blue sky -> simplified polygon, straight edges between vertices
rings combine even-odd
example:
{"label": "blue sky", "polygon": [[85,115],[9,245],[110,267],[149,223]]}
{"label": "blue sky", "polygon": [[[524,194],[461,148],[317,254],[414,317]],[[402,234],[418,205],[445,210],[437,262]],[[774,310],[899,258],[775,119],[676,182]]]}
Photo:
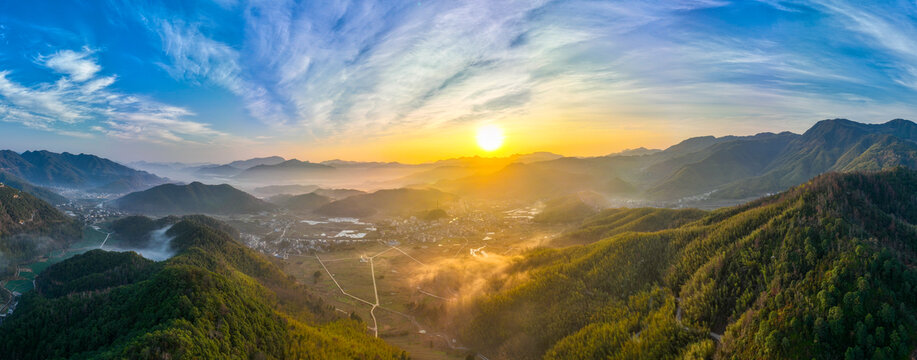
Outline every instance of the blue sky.
{"label": "blue sky", "polygon": [[[646,1],[234,1],[101,1],[77,2],[0,0],[0,147],[94,153],[120,160],[220,161],[258,155],[279,155],[315,160],[343,157],[365,160],[412,160],[407,154],[424,151],[425,141],[395,154],[383,150],[412,139],[447,137],[483,123],[498,123],[519,139],[512,152],[544,150],[574,155],[598,155],[636,146],[664,147],[692,135],[754,134],[761,131],[803,131],[819,119],[841,117],[867,122],[882,122],[895,118],[917,119],[917,4],[913,1],[650,0]],[[571,137],[556,142],[525,133],[548,133],[559,128],[577,129],[608,141]],[[462,154],[438,149],[429,152],[445,156]]]}

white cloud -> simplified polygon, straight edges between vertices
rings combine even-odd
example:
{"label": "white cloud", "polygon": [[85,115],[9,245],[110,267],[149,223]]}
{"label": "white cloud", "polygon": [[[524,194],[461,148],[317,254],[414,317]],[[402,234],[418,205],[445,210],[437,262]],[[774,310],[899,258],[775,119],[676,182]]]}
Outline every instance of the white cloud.
{"label": "white cloud", "polygon": [[32,128],[49,131],[64,135],[85,138],[93,135],[83,129],[120,138],[156,142],[200,142],[228,136],[213,129],[208,124],[187,120],[195,114],[186,109],[168,105],[144,97],[127,94],[109,88],[117,79],[115,75],[96,77],[102,69],[87,58],[90,54],[88,50],[78,53],[68,50],[62,50],[52,55],[40,57],[43,63],[53,70],[69,75],[54,82],[26,86],[12,79],[13,72],[6,70],[0,71],[0,121],[17,122]]}
{"label": "white cloud", "polygon": [[81,82],[88,80],[102,69],[90,56],[92,52],[85,48],[82,52],[77,52],[70,50],[62,50],[43,59],[43,63],[48,67],[60,73],[67,74],[72,80]]}
{"label": "white cloud", "polygon": [[[244,30],[227,37],[220,18],[201,13],[175,15],[167,10],[142,12],[143,22],[158,35],[169,63],[164,66],[174,78],[222,87],[240,98],[251,117],[269,125],[295,127],[315,136],[368,136],[421,128],[449,126],[459,122],[523,119],[551,109],[582,115],[587,121],[609,124],[617,120],[638,118],[665,123],[704,118],[721,119],[736,113],[733,119],[763,127],[766,122],[823,116],[824,112],[805,103],[849,111],[834,116],[875,115],[875,110],[844,106],[851,92],[867,98],[889,83],[911,86],[913,74],[899,64],[889,64],[887,83],[875,84],[877,70],[846,56],[837,56],[832,44],[816,43],[802,51],[787,43],[804,41],[848,43],[854,38],[866,38],[882,48],[913,60],[917,53],[917,27],[904,15],[832,0],[757,0],[796,16],[813,8],[842,20],[804,37],[782,35],[712,32],[702,20],[713,13],[695,10],[725,6],[749,6],[748,2],[710,0],[598,1],[483,0],[406,2],[341,0],[326,2],[265,1],[251,0],[226,5],[242,12],[243,23],[228,22]],[[874,99],[873,106],[913,113],[913,108],[889,99],[884,103]],[[808,23],[792,23],[802,28],[826,26],[818,16]],[[771,110],[756,105],[765,99]]]}
{"label": "white cloud", "polygon": [[111,85],[115,82],[116,78],[115,76],[109,76],[105,77],[97,78],[91,81],[87,82],[83,86],[83,90],[88,93],[91,93]]}

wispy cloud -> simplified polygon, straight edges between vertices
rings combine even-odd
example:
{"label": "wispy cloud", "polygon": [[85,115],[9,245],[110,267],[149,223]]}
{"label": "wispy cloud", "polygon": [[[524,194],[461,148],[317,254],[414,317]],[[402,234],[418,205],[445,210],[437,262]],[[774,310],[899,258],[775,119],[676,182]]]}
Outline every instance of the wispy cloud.
{"label": "wispy cloud", "polygon": [[66,74],[74,81],[82,82],[91,79],[102,68],[90,58],[91,52],[88,48],[80,52],[76,52],[71,50],[62,50],[49,56],[41,57],[40,60],[48,67],[60,73]]}
{"label": "wispy cloud", "polygon": [[[68,28],[61,41],[70,45],[44,50],[44,54],[28,60],[61,77],[52,82],[1,62],[0,105],[5,120],[58,131],[72,124],[91,124],[99,129],[79,131],[116,137],[168,142],[254,137],[271,132],[272,142],[329,143],[339,139],[368,139],[406,132],[448,129],[477,122],[515,122],[523,127],[548,122],[569,122],[610,131],[647,127],[678,129],[679,136],[731,130],[802,130],[822,117],[846,117],[868,121],[917,116],[917,106],[906,101],[917,94],[917,3],[905,1],[864,4],[851,0],[681,0],[625,1],[583,0],[425,1],[339,0],[316,2],[285,0],[223,0],[216,2],[139,2],[111,0],[99,6],[105,17],[94,25],[108,31],[125,31],[136,44],[107,47],[81,42],[94,37]],[[139,80],[131,73],[101,68],[99,58],[115,54],[151,71]],[[177,112],[151,95],[189,94]],[[215,112],[214,101],[236,100]],[[17,36],[15,31],[2,31],[9,39]],[[129,83],[130,92],[117,88]]]}
{"label": "wispy cloud", "polygon": [[[109,88],[117,79],[115,75],[97,76],[103,69],[91,57],[92,52],[85,48],[80,52],[61,50],[49,55],[38,57],[39,63],[54,71],[66,75],[53,82],[39,83],[28,86],[11,79],[15,74],[9,70],[0,71],[0,119],[7,122],[17,122],[29,127],[53,132],[63,135],[85,138],[93,136],[92,132],[125,139],[159,142],[173,142],[202,141],[227,135],[213,129],[207,124],[187,120],[194,113],[183,108],[166,105],[147,98],[123,93]],[[91,122],[98,125],[79,126]]]}

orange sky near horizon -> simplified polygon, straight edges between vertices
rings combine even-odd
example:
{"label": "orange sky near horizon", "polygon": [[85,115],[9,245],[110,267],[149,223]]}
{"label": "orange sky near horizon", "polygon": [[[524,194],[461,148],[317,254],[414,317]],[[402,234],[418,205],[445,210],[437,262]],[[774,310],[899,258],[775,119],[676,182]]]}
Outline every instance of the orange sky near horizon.
{"label": "orange sky near horizon", "polygon": [[451,129],[421,129],[408,134],[396,134],[370,140],[358,139],[327,139],[306,147],[287,147],[279,150],[277,154],[289,154],[285,157],[313,161],[339,159],[357,161],[395,161],[405,163],[422,163],[451,158],[471,156],[492,157],[503,157],[515,154],[524,154],[542,151],[555,153],[566,156],[598,156],[638,147],[665,148],[683,140],[685,136],[661,129],[654,130],[630,129],[624,131],[591,128],[578,124],[556,122],[533,126],[517,122],[491,123],[503,129],[505,138],[502,146],[494,151],[486,151],[480,148],[476,141],[477,129],[484,124],[474,124]]}

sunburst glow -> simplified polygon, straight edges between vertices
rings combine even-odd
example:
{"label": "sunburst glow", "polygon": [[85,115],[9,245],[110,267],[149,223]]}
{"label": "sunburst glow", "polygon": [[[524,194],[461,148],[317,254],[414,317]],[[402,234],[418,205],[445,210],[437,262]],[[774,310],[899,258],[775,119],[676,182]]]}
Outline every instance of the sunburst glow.
{"label": "sunburst glow", "polygon": [[501,147],[504,141],[504,134],[502,129],[495,125],[484,125],[478,129],[476,137],[477,142],[480,148],[488,152],[497,150]]}

